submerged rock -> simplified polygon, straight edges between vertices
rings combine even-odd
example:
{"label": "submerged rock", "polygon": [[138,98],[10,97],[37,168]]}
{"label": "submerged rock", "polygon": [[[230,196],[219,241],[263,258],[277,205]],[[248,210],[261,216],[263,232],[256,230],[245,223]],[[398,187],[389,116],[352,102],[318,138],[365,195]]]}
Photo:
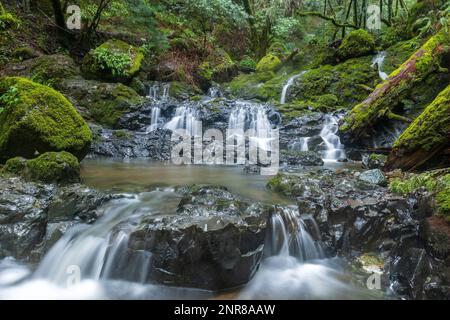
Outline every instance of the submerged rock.
{"label": "submerged rock", "polygon": [[130,250],[146,250],[152,252],[152,265],[149,277],[153,280],[169,285],[201,288],[215,290],[230,288],[242,285],[248,282],[256,270],[262,257],[266,226],[271,207],[257,203],[243,200],[230,193],[226,188],[202,185],[178,189],[184,195],[178,206],[176,215],[150,216],[130,235]]}

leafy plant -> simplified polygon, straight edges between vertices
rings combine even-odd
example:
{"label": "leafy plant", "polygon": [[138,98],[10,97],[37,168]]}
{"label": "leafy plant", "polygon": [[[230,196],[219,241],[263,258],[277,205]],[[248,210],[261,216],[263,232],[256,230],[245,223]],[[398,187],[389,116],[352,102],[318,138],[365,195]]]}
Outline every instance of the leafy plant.
{"label": "leafy plant", "polygon": [[18,88],[14,86],[11,86],[4,94],[0,96],[0,113],[4,111],[5,108],[8,108],[13,106],[19,103],[20,99],[18,95]]}
{"label": "leafy plant", "polygon": [[113,76],[122,76],[126,75],[127,69],[131,66],[132,61],[129,54],[122,53],[112,52],[104,48],[98,47],[100,48],[95,49],[93,55],[96,63],[100,69],[106,70],[110,70]]}

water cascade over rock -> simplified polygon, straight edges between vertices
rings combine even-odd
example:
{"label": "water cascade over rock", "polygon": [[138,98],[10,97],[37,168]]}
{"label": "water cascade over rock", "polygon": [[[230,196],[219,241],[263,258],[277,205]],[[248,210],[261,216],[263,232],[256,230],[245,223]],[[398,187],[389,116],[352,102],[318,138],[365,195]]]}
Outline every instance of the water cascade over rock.
{"label": "water cascade over rock", "polygon": [[283,87],[280,99],[280,103],[283,104],[287,103],[286,102],[286,98],[288,91],[289,87],[293,84],[295,80],[303,75],[306,71],[302,71],[301,73],[293,76],[289,78],[285,85]]}
{"label": "water cascade over rock", "polygon": [[384,61],[386,57],[386,53],[385,51],[381,51],[373,58],[372,63],[372,67],[377,67],[379,75],[382,80],[386,80],[388,77],[388,76],[382,69]]}

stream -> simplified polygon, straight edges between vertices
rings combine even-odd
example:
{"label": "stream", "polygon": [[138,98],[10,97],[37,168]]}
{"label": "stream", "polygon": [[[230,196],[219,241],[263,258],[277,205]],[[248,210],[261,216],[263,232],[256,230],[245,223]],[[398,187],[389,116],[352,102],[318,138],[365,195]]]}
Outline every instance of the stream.
{"label": "stream", "polygon": [[[188,165],[176,166],[170,163],[145,159],[115,159],[95,158],[82,161],[82,183],[90,187],[123,195],[122,197],[108,202],[100,208],[100,218],[92,225],[80,223],[73,226],[58,240],[37,265],[25,265],[11,258],[0,260],[0,299],[220,299],[225,298],[248,299],[354,299],[379,298],[365,288],[354,274],[348,271],[343,261],[339,258],[327,255],[322,248],[320,232],[314,218],[299,211],[294,202],[265,187],[271,176],[246,173],[243,166],[209,165]],[[177,208],[182,198],[176,187],[193,185],[206,184],[225,186],[232,193],[246,200],[264,203],[277,208],[268,221],[263,257],[260,265],[253,270],[251,280],[244,285],[222,291],[217,291],[159,284],[150,279],[149,271],[153,261],[152,253],[144,250],[129,251],[133,230],[147,219],[164,219],[178,214]],[[197,121],[199,114],[195,106],[183,105],[176,108],[172,118],[165,121],[161,116],[161,105],[168,100],[169,85],[150,88],[148,98],[157,101],[151,111],[151,121],[143,126],[143,131],[148,134],[160,128],[173,130],[182,128],[194,135],[198,133]],[[229,116],[228,129],[252,129],[258,145],[265,151],[276,127],[270,123],[266,109],[252,102],[238,101]],[[352,163],[339,163],[339,159],[345,158],[345,150],[337,135],[339,116],[330,114],[325,116],[325,121],[319,135],[322,139],[324,147],[320,154],[325,162],[325,169],[338,170],[358,166]],[[289,79],[282,92],[281,102],[285,102],[287,89],[300,74]],[[308,152],[310,137],[302,137],[300,150]],[[299,169],[302,173],[316,168],[309,167]],[[218,93],[212,92],[210,99]],[[205,233],[210,228],[205,225]]]}

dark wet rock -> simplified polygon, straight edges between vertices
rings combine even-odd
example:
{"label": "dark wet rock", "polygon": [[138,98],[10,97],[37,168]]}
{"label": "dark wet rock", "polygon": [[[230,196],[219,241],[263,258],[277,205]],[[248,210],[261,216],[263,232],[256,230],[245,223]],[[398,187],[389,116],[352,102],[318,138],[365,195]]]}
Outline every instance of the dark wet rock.
{"label": "dark wet rock", "polygon": [[359,176],[359,180],[370,183],[375,184],[382,186],[386,186],[387,184],[387,180],[385,176],[381,170],[377,169],[372,169],[374,170],[370,170],[362,172]]}
{"label": "dark wet rock", "polygon": [[94,141],[91,146],[91,150],[87,158],[105,157],[122,158],[147,158],[157,160],[169,160],[171,151],[171,130],[159,129],[148,133],[142,132],[136,132],[125,130],[112,130],[103,128],[96,126],[91,126],[94,136]]}
{"label": "dark wet rock", "polygon": [[[324,114],[320,113],[313,113],[313,114],[293,119],[288,123],[280,128],[280,147],[285,150],[290,145],[297,142],[301,143],[300,139],[307,137],[317,137],[320,133],[323,127],[324,122],[325,118]],[[315,138],[312,142],[314,147],[317,141],[319,145],[322,142]],[[311,147],[310,150],[314,150]]]}
{"label": "dark wet rock", "polygon": [[261,172],[261,166],[257,165],[245,165],[243,170],[244,170],[245,173],[250,174],[260,174]]}
{"label": "dark wet rock", "polygon": [[0,178],[0,257],[11,256],[22,259],[26,258],[37,245],[42,241],[45,234],[47,220],[46,209],[50,202],[54,187],[40,184],[30,183],[18,178]]}
{"label": "dark wet rock", "polygon": [[270,213],[271,207],[254,202],[245,201],[233,195],[224,187],[205,186],[201,185],[177,189],[183,196],[177,210],[177,214],[159,217],[150,216],[130,235],[130,249],[135,250],[146,250],[152,252],[152,265],[150,275],[151,280],[169,285],[201,288],[215,290],[235,287],[248,282],[257,268],[262,257],[264,240],[267,220]]}
{"label": "dark wet rock", "polygon": [[383,168],[387,160],[387,156],[382,154],[371,154],[363,157],[362,162],[364,168],[371,169],[379,169]]}
{"label": "dark wet rock", "polygon": [[26,181],[20,178],[0,177],[0,258],[10,256],[23,260],[38,260],[61,236],[68,228],[76,223],[93,223],[97,218],[98,208],[114,196],[99,192],[78,184],[65,186],[49,185]]}
{"label": "dark wet rock", "polygon": [[320,156],[317,152],[311,151],[282,151],[280,157],[280,162],[288,165],[292,165],[297,166],[295,165],[312,166],[322,166],[324,163]]}

